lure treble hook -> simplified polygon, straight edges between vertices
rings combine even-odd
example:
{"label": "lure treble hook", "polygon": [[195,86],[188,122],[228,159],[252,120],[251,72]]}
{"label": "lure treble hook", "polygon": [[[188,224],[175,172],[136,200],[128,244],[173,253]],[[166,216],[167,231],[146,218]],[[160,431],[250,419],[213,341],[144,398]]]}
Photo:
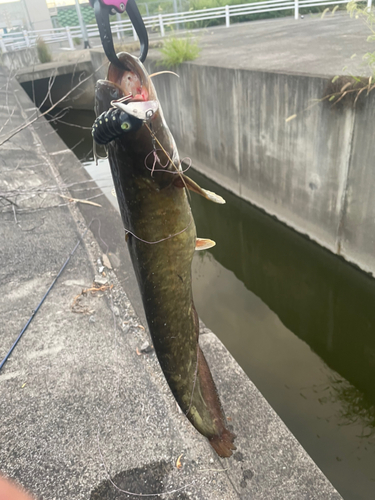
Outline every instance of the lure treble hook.
{"label": "lure treble hook", "polygon": [[135,0],[90,0],[90,4],[93,6],[103,48],[106,55],[110,62],[123,70],[123,65],[117,56],[114,48],[112,34],[109,19],[109,14],[115,14],[115,12],[122,13],[126,10],[139,39],[140,43],[140,54],[139,58],[141,62],[145,61],[148,51],[148,34],[142,18],[137,6]]}

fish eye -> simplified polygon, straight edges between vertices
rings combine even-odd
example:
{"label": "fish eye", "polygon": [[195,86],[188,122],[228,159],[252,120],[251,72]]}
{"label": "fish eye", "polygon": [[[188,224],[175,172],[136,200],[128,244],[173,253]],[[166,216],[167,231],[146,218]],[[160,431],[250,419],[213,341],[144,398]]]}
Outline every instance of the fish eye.
{"label": "fish eye", "polygon": [[119,97],[119,93],[118,89],[114,88],[113,87],[110,91],[110,94],[113,99],[118,99]]}
{"label": "fish eye", "polygon": [[131,126],[129,122],[124,122],[121,124],[121,128],[124,130],[129,130],[127,129],[131,128]]}

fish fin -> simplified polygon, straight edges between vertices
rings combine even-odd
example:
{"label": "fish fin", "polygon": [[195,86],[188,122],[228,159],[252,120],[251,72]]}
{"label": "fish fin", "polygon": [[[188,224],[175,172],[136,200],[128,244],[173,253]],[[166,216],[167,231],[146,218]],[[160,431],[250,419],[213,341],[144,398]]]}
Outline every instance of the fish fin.
{"label": "fish fin", "polygon": [[231,456],[233,450],[236,450],[236,447],[233,442],[236,436],[236,435],[227,429],[224,429],[221,435],[216,435],[210,438],[209,437],[209,442],[216,452],[221,458],[227,458]]}
{"label": "fish fin", "polygon": [[173,183],[178,187],[187,187],[189,190],[201,195],[205,198],[216,203],[222,204],[226,203],[224,199],[220,196],[210,191],[204,189],[200,187],[197,183],[187,176],[181,173],[182,180],[180,177]]}
{"label": "fish fin", "polygon": [[227,202],[219,195],[218,195],[215,193],[208,190],[202,189],[202,190],[204,193],[205,198],[216,203],[220,204],[224,204]]}
{"label": "fish fin", "polygon": [[195,250],[199,251],[202,250],[206,250],[215,246],[216,244],[217,243],[212,240],[208,239],[196,238],[196,245]]}
{"label": "fish fin", "polygon": [[232,456],[232,450],[237,449],[233,443],[236,435],[227,428],[227,423],[213,379],[208,364],[202,351],[199,347],[198,354],[198,381],[201,395],[210,414],[213,422],[212,431],[208,433],[202,432],[208,438],[211,445],[220,457],[224,458]]}

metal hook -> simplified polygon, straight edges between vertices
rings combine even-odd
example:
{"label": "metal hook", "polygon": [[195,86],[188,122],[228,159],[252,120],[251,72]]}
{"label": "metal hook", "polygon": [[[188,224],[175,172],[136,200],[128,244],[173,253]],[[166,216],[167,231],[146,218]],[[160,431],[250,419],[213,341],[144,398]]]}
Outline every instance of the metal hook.
{"label": "metal hook", "polygon": [[109,19],[109,15],[115,13],[115,11],[121,13],[126,10],[139,39],[140,43],[140,54],[139,58],[141,62],[145,61],[148,51],[148,34],[142,18],[137,6],[135,0],[90,0],[91,5],[93,6],[104,51],[110,62],[123,70],[123,65],[117,56],[114,48],[112,34]]}

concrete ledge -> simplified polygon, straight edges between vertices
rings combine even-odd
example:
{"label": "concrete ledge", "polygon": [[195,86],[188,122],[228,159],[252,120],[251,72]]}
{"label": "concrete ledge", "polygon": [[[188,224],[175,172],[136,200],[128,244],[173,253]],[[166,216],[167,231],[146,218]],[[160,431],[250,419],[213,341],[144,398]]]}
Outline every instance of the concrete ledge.
{"label": "concrete ledge", "polygon": [[37,53],[36,47],[32,47],[9,52],[1,53],[1,64],[6,67],[10,71],[15,71],[22,70],[22,68],[29,67],[34,64],[39,64],[39,61]]}
{"label": "concrete ledge", "polygon": [[78,73],[85,71],[89,74],[92,72],[92,68],[90,55],[85,53],[80,55],[77,61],[70,62],[66,61],[55,61],[42,64],[38,62],[31,67],[30,66],[21,68],[17,71],[17,79],[20,84],[31,80],[37,81],[35,80],[47,79],[51,77],[51,75],[57,75],[55,76]]}
{"label": "concrete ledge", "polygon": [[[231,459],[221,460],[178,410],[153,353],[138,356],[136,350],[148,337],[128,298],[133,288],[127,281],[120,283],[130,273],[122,259],[123,251],[116,251],[118,234],[123,238],[122,225],[113,225],[114,210],[101,199],[102,208],[82,206],[82,210],[60,203],[56,194],[68,184],[85,180],[89,196],[93,195],[92,185],[74,155],[66,149],[52,128],[42,119],[40,123],[19,133],[6,150],[0,150],[1,166],[0,183],[5,178],[19,185],[49,188],[42,206],[35,205],[35,199],[25,198],[16,224],[12,209],[2,212],[1,237],[7,262],[2,262],[1,270],[6,270],[6,279],[2,279],[0,308],[2,313],[0,358],[5,353],[88,223],[99,214],[105,224],[88,235],[0,375],[0,384],[3,402],[0,408],[0,471],[19,481],[40,499],[110,499],[127,497],[112,486],[112,480],[119,488],[139,493],[162,493],[180,490],[164,498],[227,500],[241,498],[264,499],[337,499],[341,498],[212,332],[203,328],[201,342],[209,362],[226,412],[237,435],[237,451]],[[111,257],[115,271],[107,270],[108,283],[114,286],[101,294],[80,295],[81,289],[90,287],[97,270],[97,259],[103,254],[98,243],[111,253],[107,245],[115,249]],[[12,101],[18,123],[26,117],[21,107],[30,108],[31,104],[15,83],[10,88],[18,90],[17,101]],[[35,152],[20,167],[19,157],[26,150]],[[182,454],[182,469],[176,469],[176,460]],[[8,77],[1,72],[0,84]]]}

